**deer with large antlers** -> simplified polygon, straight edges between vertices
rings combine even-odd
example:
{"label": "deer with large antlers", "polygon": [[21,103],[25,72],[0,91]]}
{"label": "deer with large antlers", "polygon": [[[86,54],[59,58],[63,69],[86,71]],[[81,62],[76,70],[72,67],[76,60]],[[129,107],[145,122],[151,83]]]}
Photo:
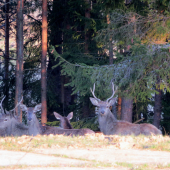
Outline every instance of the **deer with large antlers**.
{"label": "deer with large antlers", "polygon": [[146,123],[140,124],[135,124],[125,121],[117,120],[115,116],[112,113],[109,108],[111,106],[116,102],[116,97],[114,97],[115,92],[114,88],[114,84],[112,82],[112,89],[113,91],[112,96],[105,101],[102,101],[96,97],[94,93],[95,89],[95,83],[92,91],[92,88],[91,91],[94,98],[90,97],[92,104],[98,107],[98,119],[100,130],[104,135],[141,135],[139,134],[148,135],[154,134],[156,135],[160,135],[162,134],[160,130],[155,127],[154,125]]}

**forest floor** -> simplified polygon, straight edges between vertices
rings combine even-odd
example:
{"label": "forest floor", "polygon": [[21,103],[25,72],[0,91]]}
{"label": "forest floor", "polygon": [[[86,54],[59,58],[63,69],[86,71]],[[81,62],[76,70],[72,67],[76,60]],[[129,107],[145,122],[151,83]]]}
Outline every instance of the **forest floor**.
{"label": "forest floor", "polygon": [[[134,137],[123,137],[113,136],[114,141],[110,142],[103,137],[93,137],[89,139],[81,137],[63,137],[59,136],[41,137],[36,137],[32,138],[27,136],[15,138],[10,137],[4,138],[0,138],[0,169],[9,170],[67,170],[93,170],[97,169],[116,170],[162,170],[170,170],[170,137],[142,137],[138,138]],[[168,150],[163,149],[164,145]],[[142,142],[145,145],[141,145]],[[93,142],[93,144],[88,144]],[[154,144],[154,148],[152,147]]]}

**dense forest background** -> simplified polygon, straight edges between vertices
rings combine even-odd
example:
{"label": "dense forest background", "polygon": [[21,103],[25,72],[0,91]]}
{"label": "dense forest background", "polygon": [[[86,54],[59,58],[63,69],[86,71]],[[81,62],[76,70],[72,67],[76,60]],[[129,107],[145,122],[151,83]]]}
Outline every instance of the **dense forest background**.
{"label": "dense forest background", "polygon": [[[89,97],[92,96],[90,90],[95,82],[96,88],[95,93],[98,98],[104,100],[110,97],[112,93],[111,84],[114,83],[117,88],[117,101],[112,108],[112,111],[118,119],[134,122],[140,120],[140,122],[150,122],[162,130],[164,134],[170,133],[170,78],[170,48],[169,44],[170,36],[169,32],[170,28],[170,2],[167,0],[104,0],[47,0],[48,46],[46,60],[47,74],[46,78],[47,98],[47,121],[52,123],[55,119],[52,113],[55,111],[65,116],[72,111],[74,112],[73,123],[76,128],[88,127],[94,130],[98,130],[95,112],[96,108],[90,103]],[[23,95],[23,102],[28,106],[34,106],[41,101],[41,88],[42,26],[42,1],[38,0],[23,0]],[[17,5],[18,1],[11,0],[0,0],[0,97],[6,96],[5,100],[2,105],[7,110],[13,109],[15,105],[16,79],[16,67],[17,51],[16,30],[18,25],[17,20]]]}

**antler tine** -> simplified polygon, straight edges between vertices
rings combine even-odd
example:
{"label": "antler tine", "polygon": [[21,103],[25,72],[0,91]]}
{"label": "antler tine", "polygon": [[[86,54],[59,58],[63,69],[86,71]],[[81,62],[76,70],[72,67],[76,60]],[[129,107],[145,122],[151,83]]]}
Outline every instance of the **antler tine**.
{"label": "antler tine", "polygon": [[[23,99],[23,95],[20,101],[21,102],[18,102],[16,106],[15,105],[14,109],[10,110],[9,112],[15,111],[15,110],[18,106],[18,104],[19,106]],[[15,112],[14,115],[15,117]]]}
{"label": "antler tine", "polygon": [[4,114],[4,110],[2,106],[2,103],[6,96],[5,95],[1,101],[1,107],[0,105],[2,113],[3,114]]}
{"label": "antler tine", "polygon": [[95,83],[94,83],[93,87],[93,91],[90,87],[91,92],[93,96],[96,100],[100,101],[101,100],[97,98],[94,93],[95,89]]}
{"label": "antler tine", "polygon": [[114,95],[117,90],[117,88],[115,92],[114,87],[114,83],[112,81],[112,90],[113,92],[111,97],[106,100],[107,101],[108,101],[113,98]]}

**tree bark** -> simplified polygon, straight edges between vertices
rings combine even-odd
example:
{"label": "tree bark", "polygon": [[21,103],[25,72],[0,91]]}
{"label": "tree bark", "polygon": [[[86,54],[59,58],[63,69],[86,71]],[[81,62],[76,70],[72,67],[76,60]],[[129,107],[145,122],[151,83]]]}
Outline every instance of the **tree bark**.
{"label": "tree bark", "polygon": [[45,124],[47,121],[47,105],[46,92],[47,94],[46,85],[46,74],[47,76],[46,69],[46,63],[47,47],[47,0],[43,0],[42,7],[42,49],[41,66],[41,101],[42,105],[41,114],[41,121],[42,125],[46,125]]}
{"label": "tree bark", "polygon": [[[112,39],[110,36],[109,43],[109,65],[113,64],[113,46]],[[108,26],[110,23],[110,16],[108,13],[106,17],[107,21]]]}
{"label": "tree bark", "polygon": [[8,106],[9,90],[9,74],[8,76],[9,72],[9,0],[6,0],[5,11],[5,86],[4,95],[6,96],[5,101],[5,106]]}
{"label": "tree bark", "polygon": [[[87,26],[87,22],[85,22],[85,53],[88,53],[89,52],[88,47],[89,33]],[[90,4],[89,0],[85,0],[86,4],[87,2],[88,7],[85,11],[85,17],[89,19],[90,17],[90,12],[91,10],[89,6],[90,6]]]}
{"label": "tree bark", "polygon": [[155,97],[154,112],[154,116],[153,125],[154,125],[158,128],[159,128],[161,119],[161,108],[162,104],[161,106],[162,91],[161,92],[160,87],[158,84],[158,88],[157,86],[156,90],[158,93],[159,94],[155,93]]}
{"label": "tree bark", "polygon": [[121,120],[126,120],[124,121],[132,122],[132,115],[133,103],[133,99],[132,98],[122,97],[122,101],[121,112]]}
{"label": "tree bark", "polygon": [[118,99],[117,112],[117,117],[120,121],[121,117],[121,112],[122,98],[121,99],[120,94],[118,94]]}
{"label": "tree bark", "polygon": [[[15,99],[15,105],[19,102],[21,101],[23,90],[23,14],[24,0],[18,0],[17,3],[17,35],[16,39],[17,43],[17,53],[16,70],[16,82]],[[22,112],[20,108],[20,106],[19,105],[16,109],[16,113],[18,116],[20,123],[22,120]]]}

